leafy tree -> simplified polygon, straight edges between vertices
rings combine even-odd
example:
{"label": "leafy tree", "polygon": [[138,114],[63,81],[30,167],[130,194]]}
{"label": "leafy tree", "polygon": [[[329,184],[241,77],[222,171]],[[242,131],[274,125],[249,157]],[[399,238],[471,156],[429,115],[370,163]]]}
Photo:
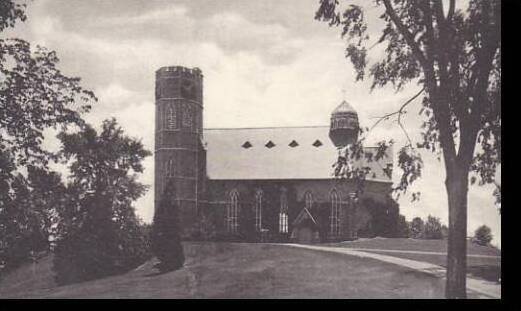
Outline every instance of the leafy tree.
{"label": "leafy tree", "polygon": [[160,271],[163,272],[174,270],[183,266],[185,258],[181,242],[180,231],[179,213],[177,205],[175,201],[175,185],[173,180],[169,180],[161,197],[160,205],[156,210],[154,216],[152,230],[152,249],[160,262],[157,266]]}
{"label": "leafy tree", "polygon": [[426,222],[425,223],[424,234],[424,238],[427,239],[442,239],[443,237],[442,230],[442,226],[439,218],[434,217],[430,215],[429,215]]}
{"label": "leafy tree", "polygon": [[411,224],[410,231],[411,237],[416,239],[420,239],[424,237],[425,227],[425,225],[423,221],[420,217],[416,217],[412,219]]}
{"label": "leafy tree", "polygon": [[389,198],[389,200],[385,202],[380,202],[370,198],[364,198],[362,201],[362,205],[366,207],[371,216],[370,222],[365,230],[361,231],[362,236],[375,237],[373,236],[390,237],[396,237],[398,234],[398,229],[399,207],[395,201]]}
{"label": "leafy tree", "polygon": [[[449,220],[448,253],[446,298],[466,298],[466,256],[467,200],[470,171],[477,173],[481,184],[493,183],[496,168],[501,162],[501,42],[500,28],[501,6],[500,0],[470,0],[465,11],[456,7],[456,0],[448,0],[448,8],[443,7],[447,2],[432,0],[375,0],[375,4],[385,25],[379,37],[372,45],[386,44],[383,57],[369,64],[367,45],[371,39],[367,31],[363,8],[352,3],[342,13],[337,0],[320,0],[320,5],[316,13],[315,19],[329,22],[330,26],[342,26],[342,35],[347,41],[346,56],[354,66],[357,80],[363,80],[367,72],[373,79],[372,88],[390,84],[398,91],[408,84],[413,83],[420,85],[420,91],[397,111],[385,115],[381,120],[395,118],[407,137],[407,144],[400,149],[398,165],[404,172],[395,190],[404,192],[414,180],[421,176],[422,161],[416,148],[423,148],[437,153],[441,149],[446,175],[445,183],[448,198]],[[400,119],[411,102],[423,94],[421,113],[424,119],[422,127],[422,141],[414,145]],[[473,183],[477,180],[473,175],[469,182]]]}
{"label": "leafy tree", "polygon": [[92,279],[127,271],[142,263],[148,256],[148,243],[145,230],[135,213],[132,203],[145,193],[146,187],[137,181],[137,174],[143,171],[142,161],[150,152],[145,150],[141,142],[125,135],[114,119],[104,120],[100,134],[89,125],[80,131],[75,133],[59,133],[62,144],[61,152],[63,157],[69,161],[70,177],[69,193],[71,198],[67,209],[61,213],[63,221],[59,222],[58,235],[54,267],[57,273],[57,281],[61,284]]}
{"label": "leafy tree", "polygon": [[[45,237],[51,229],[52,217],[50,192],[44,188],[54,185],[41,183],[36,180],[47,174],[53,183],[56,176],[51,177],[48,167],[49,161],[57,159],[57,155],[43,147],[44,131],[50,129],[61,129],[73,126],[80,126],[84,124],[81,114],[88,111],[92,102],[97,101],[93,93],[81,87],[79,78],[64,76],[57,67],[59,60],[55,52],[39,46],[33,47],[22,39],[1,37],[0,42],[0,228],[2,232],[0,238],[1,250],[3,254],[18,254],[13,256],[8,255],[10,262],[8,266],[15,264],[14,260],[21,262],[26,254],[41,243],[45,244]],[[25,3],[8,0],[2,0],[0,4],[0,34],[7,28],[14,26],[17,21],[26,21]]]}
{"label": "leafy tree", "polygon": [[476,229],[474,237],[474,241],[478,244],[484,246],[489,245],[493,238],[493,235],[491,234],[491,230],[488,226],[484,225],[482,225]]}
{"label": "leafy tree", "polygon": [[21,174],[16,175],[11,185],[12,191],[9,200],[5,201],[3,207],[0,211],[0,259],[4,264],[4,271],[16,267],[38,252],[48,251],[50,246],[50,239],[53,235],[54,226],[57,222],[57,209],[63,202],[65,188],[59,174],[28,165],[27,170],[27,177]]}

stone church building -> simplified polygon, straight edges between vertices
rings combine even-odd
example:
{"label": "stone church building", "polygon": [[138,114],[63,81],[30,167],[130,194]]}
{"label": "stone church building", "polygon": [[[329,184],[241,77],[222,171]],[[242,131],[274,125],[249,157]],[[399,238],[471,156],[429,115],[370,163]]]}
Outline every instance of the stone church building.
{"label": "stone church building", "polygon": [[[155,162],[155,207],[157,211],[161,195],[172,195],[178,207],[183,234],[187,236],[199,224],[210,225],[217,234],[217,238],[240,241],[287,241],[310,243],[355,239],[360,231],[367,226],[371,219],[371,214],[363,203],[365,197],[385,205],[390,202],[392,159],[392,149],[388,149],[385,156],[377,161],[358,160],[352,165],[372,168],[366,179],[362,196],[355,197],[356,186],[352,180],[334,178],[332,164],[338,159],[338,148],[354,141],[358,132],[358,118],[355,110],[344,100],[332,113],[330,126],[275,127],[267,128],[227,128],[203,129],[203,76],[199,68],[163,67],[156,71]],[[173,182],[176,190],[174,194],[163,194],[167,182]],[[376,148],[364,147],[364,153],[376,152]]]}

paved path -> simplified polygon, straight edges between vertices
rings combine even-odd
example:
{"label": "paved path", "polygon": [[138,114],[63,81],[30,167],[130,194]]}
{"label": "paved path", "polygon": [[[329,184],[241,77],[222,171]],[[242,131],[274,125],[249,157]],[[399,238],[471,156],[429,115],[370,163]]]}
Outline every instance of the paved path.
{"label": "paved path", "polygon": [[[345,247],[351,250],[360,251],[372,251],[376,252],[397,253],[405,253],[416,254],[437,255],[446,256],[447,254],[448,253],[442,252],[421,251],[401,250],[395,249],[391,250],[387,249],[381,249],[363,248],[359,248]],[[485,255],[471,254],[467,254],[467,257],[478,258],[499,258],[502,256],[492,255]]]}
{"label": "paved path", "polygon": [[[360,249],[356,249],[341,247],[319,246],[315,245],[293,244],[273,244],[276,245],[282,245],[307,249],[338,253],[365,258],[370,258],[397,265],[409,268],[436,276],[445,279],[446,271],[444,267],[424,262],[373,253],[365,252]],[[484,296],[483,298],[490,298],[501,299],[501,285],[491,282],[467,277],[467,288]],[[368,251],[372,249],[365,249]]]}

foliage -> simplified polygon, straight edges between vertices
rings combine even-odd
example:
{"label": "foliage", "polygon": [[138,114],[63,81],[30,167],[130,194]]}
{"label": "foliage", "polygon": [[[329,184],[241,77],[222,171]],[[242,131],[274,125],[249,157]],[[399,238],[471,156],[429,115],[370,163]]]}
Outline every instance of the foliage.
{"label": "foliage", "polygon": [[396,237],[401,238],[409,238],[411,233],[410,234],[410,229],[409,224],[406,220],[405,216],[401,215],[398,216],[397,227],[397,233]]}
{"label": "foliage", "polygon": [[[370,58],[367,46],[371,40],[362,7],[352,4],[340,13],[339,0],[321,0],[314,19],[328,22],[330,26],[342,27],[342,37],[347,40],[346,56],[354,66],[357,80],[363,80],[367,72],[372,78],[372,88],[391,85],[399,92],[406,84],[415,83],[421,86],[420,92],[400,107],[398,111],[384,115],[380,120],[388,120],[394,117],[407,138],[407,143],[400,151],[398,165],[405,170],[397,191],[405,192],[408,187],[421,173],[422,165],[417,147],[436,152],[442,151],[445,167],[449,214],[448,258],[446,298],[466,298],[466,264],[464,248],[466,241],[466,218],[469,171],[475,172],[479,177],[479,184],[494,183],[495,171],[501,160],[501,2],[497,0],[469,0],[465,11],[457,8],[455,0],[449,0],[448,10],[444,9],[444,1],[428,0],[375,0],[376,8],[381,9],[380,19],[384,22],[384,27],[376,41],[370,46],[385,45],[383,57]],[[421,142],[414,144],[401,121],[407,105],[424,91],[420,114],[424,118]]]}
{"label": "foliage", "polygon": [[[72,126],[81,126],[85,124],[80,114],[88,111],[92,102],[97,101],[93,93],[81,87],[79,78],[64,76],[58,68],[59,60],[55,52],[39,46],[33,47],[22,39],[1,37],[0,42],[0,232],[0,255],[7,269],[25,261],[32,252],[48,248],[48,239],[55,223],[56,210],[62,203],[63,186],[58,175],[49,171],[48,166],[49,161],[57,159],[57,155],[43,148],[44,131],[50,129],[62,129]],[[0,5],[0,32],[15,25],[16,21],[26,21],[26,4],[10,0],[1,0]]]}
{"label": "foliage", "polygon": [[426,222],[425,221],[424,234],[424,238],[427,239],[441,239],[443,238],[442,227],[440,220],[441,219],[429,215]]}
{"label": "foliage", "polygon": [[160,261],[158,267],[160,271],[168,271],[177,269],[183,266],[185,258],[182,243],[181,245],[179,214],[178,207],[175,201],[175,185],[172,179],[166,185],[165,189],[161,197],[160,203],[154,215],[152,230],[152,248],[153,252]]}
{"label": "foliage", "polygon": [[488,226],[484,225],[482,225],[476,229],[474,237],[474,241],[479,245],[481,245],[485,246],[489,245],[493,238],[493,235],[491,234],[491,230]]}
{"label": "foliage", "polygon": [[399,210],[398,204],[393,199],[386,202],[380,202],[370,198],[364,198],[361,205],[365,206],[368,211],[371,215],[371,219],[368,227],[360,233],[362,238],[363,236],[372,237],[377,236],[386,237],[398,237],[398,232]]}
{"label": "foliage", "polygon": [[416,217],[412,219],[410,229],[410,234],[412,238],[416,239],[420,239],[424,237],[425,227],[425,225],[423,221],[420,217]]}
{"label": "foliage", "polygon": [[103,121],[102,130],[99,134],[90,125],[75,133],[60,132],[59,137],[62,143],[61,153],[69,162],[71,183],[68,188],[70,199],[66,208],[60,212],[61,219],[58,228],[58,236],[54,266],[57,273],[57,281],[61,284],[87,280],[127,271],[142,263],[149,255],[145,229],[135,214],[132,202],[144,194],[146,187],[137,181],[137,174],[143,171],[142,160],[151,153],[145,150],[141,142],[124,135],[123,131],[114,119]]}
{"label": "foliage", "polygon": [[25,9],[27,4],[23,3],[18,3],[12,0],[4,0],[0,2],[0,32],[7,28],[14,27],[17,20],[24,21],[26,20]]}
{"label": "foliage", "polygon": [[4,205],[0,212],[0,259],[4,264],[4,271],[12,269],[32,257],[35,253],[48,251],[50,247],[50,241],[53,236],[57,217],[57,211],[64,203],[65,187],[62,182],[59,174],[47,171],[30,165],[27,169],[27,177],[17,173],[11,186],[13,190],[9,201],[4,201]]}
{"label": "foliage", "polygon": [[189,231],[189,239],[199,241],[212,241],[216,239],[217,235],[217,229],[215,223],[215,218],[213,218],[205,212],[201,212],[198,217],[196,221],[192,226]]}
{"label": "foliage", "polygon": [[442,238],[445,239],[447,239],[448,235],[448,228],[447,226],[443,224],[441,227]]}

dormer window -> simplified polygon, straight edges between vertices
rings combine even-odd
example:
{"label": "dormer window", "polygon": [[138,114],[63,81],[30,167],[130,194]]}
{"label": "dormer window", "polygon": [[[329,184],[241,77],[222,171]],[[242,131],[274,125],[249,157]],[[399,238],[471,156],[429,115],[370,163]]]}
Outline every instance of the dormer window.
{"label": "dormer window", "polygon": [[248,141],[247,141],[241,146],[246,149],[253,147],[252,146],[252,144]]}
{"label": "dormer window", "polygon": [[294,140],[292,140],[289,144],[289,146],[293,148],[298,146],[299,144]]}
{"label": "dormer window", "polygon": [[312,145],[316,147],[319,147],[323,145],[323,143],[319,140],[317,139]]}
{"label": "dormer window", "polygon": [[268,148],[271,148],[275,146],[275,145],[271,140],[267,142],[265,146]]}

